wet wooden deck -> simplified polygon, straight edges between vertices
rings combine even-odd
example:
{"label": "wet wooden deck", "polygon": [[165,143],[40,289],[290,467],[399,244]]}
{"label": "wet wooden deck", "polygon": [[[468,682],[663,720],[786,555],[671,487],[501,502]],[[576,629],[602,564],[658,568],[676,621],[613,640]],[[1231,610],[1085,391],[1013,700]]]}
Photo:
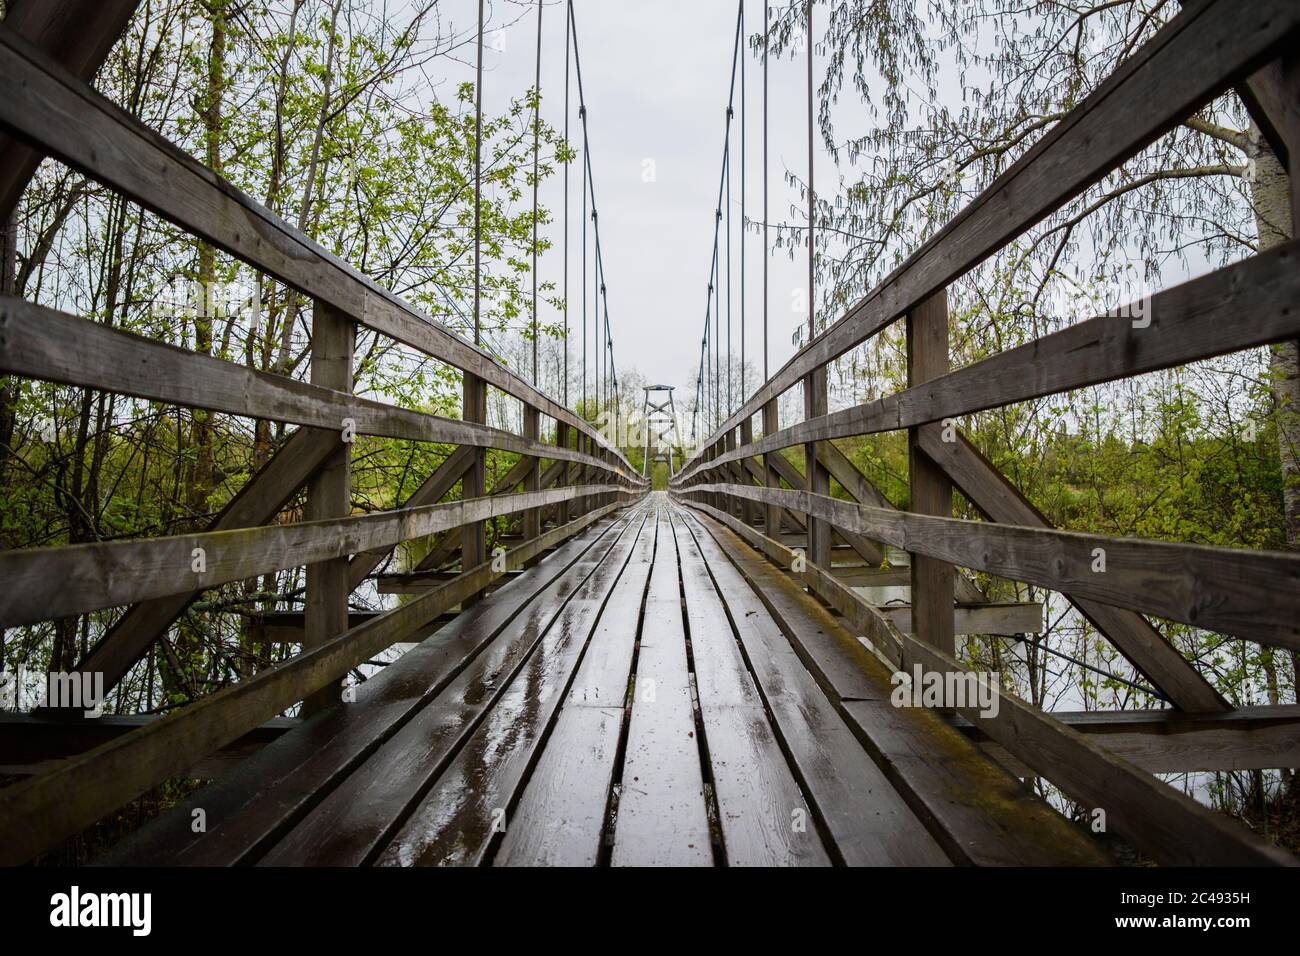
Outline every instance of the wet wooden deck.
{"label": "wet wooden deck", "polygon": [[[401,865],[827,865],[1072,864],[1101,862],[1092,843],[932,712],[891,707],[889,673],[832,614],[721,524],[654,493],[639,504],[579,535],[435,633],[360,688],[356,697],[287,734],[122,845],[105,862],[122,864]],[[192,832],[200,808],[207,831]]]}

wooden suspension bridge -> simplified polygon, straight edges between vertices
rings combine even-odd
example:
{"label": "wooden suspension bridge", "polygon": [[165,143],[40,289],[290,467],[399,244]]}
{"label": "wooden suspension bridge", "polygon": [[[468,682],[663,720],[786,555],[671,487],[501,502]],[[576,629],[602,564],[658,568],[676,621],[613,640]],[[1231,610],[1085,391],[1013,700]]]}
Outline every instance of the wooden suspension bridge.
{"label": "wooden suspension bridge", "polygon": [[[1300,707],[1231,708],[1143,615],[1178,621],[1267,645],[1300,649],[1300,556],[1083,534],[1055,528],[946,419],[1300,336],[1300,278],[1293,241],[1154,296],[1148,328],[1104,315],[955,371],[949,368],[946,287],[1226,89],[1236,88],[1294,176],[1300,162],[1300,7],[1290,0],[1194,1],[890,277],[805,346],[711,433],[658,493],[589,422],[330,253],[94,91],[88,81],[133,12],[134,2],[64,0],[0,23],[1,180],[12,198],[47,154],[313,300],[310,381],[262,373],[7,296],[0,300],[0,372],[296,426],[296,432],[204,531],[169,537],[0,552],[0,627],[18,627],[110,608],[126,609],[78,667],[111,689],[206,589],[285,568],[307,567],[305,614],[287,622],[301,653],[160,719],[24,715],[1,724],[5,765],[23,778],[0,790],[0,862],[26,864],[167,779],[198,775],[213,781],[106,853],[103,862],[125,865],[1101,865],[1111,860],[1090,830],[1066,819],[1024,784],[1043,777],[1082,807],[1104,810],[1109,828],[1156,863],[1294,865],[1295,858],[1156,777],[1174,771],[1300,767]],[[1035,584],[1064,595],[1171,705],[1160,711],[1048,714],[1004,693],[997,705],[895,706],[896,674],[961,675],[954,634],[1024,632],[1025,607],[991,604],[959,568]],[[353,342],[362,326],[462,371],[464,411],[457,421],[353,395]],[[351,515],[348,432],[457,446],[400,509]],[[865,406],[827,409],[826,366],[899,320],[907,324],[909,387]],[[832,442],[835,438],[906,429],[911,453],[911,512],[894,509]],[[394,586],[417,594],[392,611],[352,616],[348,598],[402,542],[440,534],[428,560]],[[341,701],[338,681],[351,670],[400,642],[415,646]],[[522,403],[522,435],[485,425],[488,386]],[[505,554],[487,554],[484,522],[515,515],[519,530]],[[876,608],[858,589],[876,583],[910,587],[906,608]],[[488,490],[483,460],[487,448],[519,453],[520,463]],[[778,428],[776,400],[802,387],[805,420]],[[954,489],[985,516],[980,522],[952,518]],[[305,520],[281,524],[281,510],[305,488]],[[804,470],[780,455],[802,447]]]}

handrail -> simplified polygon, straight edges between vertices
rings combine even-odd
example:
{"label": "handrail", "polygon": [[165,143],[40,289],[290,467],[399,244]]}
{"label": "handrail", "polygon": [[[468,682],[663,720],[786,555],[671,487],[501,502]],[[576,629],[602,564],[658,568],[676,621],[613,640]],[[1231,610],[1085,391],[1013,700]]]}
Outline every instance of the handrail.
{"label": "handrail", "polygon": [[[1293,304],[1300,299],[1299,242],[1293,241],[1161,292],[1141,305],[1142,324],[1134,326],[1137,304],[1119,305],[1108,312],[879,399],[807,420],[711,458],[707,469],[810,442],[904,429],[1201,360],[1244,349],[1300,337],[1300,316]],[[1251,317],[1249,324],[1235,321],[1244,314]]]}
{"label": "handrail", "polygon": [[349,421],[354,433],[427,442],[463,444],[591,465],[633,483],[641,483],[639,474],[583,453],[473,422],[446,418],[353,395],[205,355],[31,303],[15,297],[0,295],[0,371],[179,405],[339,431]]}

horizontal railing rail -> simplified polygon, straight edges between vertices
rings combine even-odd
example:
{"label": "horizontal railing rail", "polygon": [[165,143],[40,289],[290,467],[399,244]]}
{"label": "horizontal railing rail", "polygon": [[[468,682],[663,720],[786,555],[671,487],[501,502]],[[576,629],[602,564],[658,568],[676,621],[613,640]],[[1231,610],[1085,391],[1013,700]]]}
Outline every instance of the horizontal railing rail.
{"label": "horizontal railing rail", "polygon": [[338,431],[350,427],[353,434],[427,442],[467,445],[589,465],[636,485],[643,481],[624,460],[612,464],[597,457],[473,422],[450,419],[369,399],[201,354],[7,296],[0,296],[0,370],[31,378],[97,389],[176,405]]}

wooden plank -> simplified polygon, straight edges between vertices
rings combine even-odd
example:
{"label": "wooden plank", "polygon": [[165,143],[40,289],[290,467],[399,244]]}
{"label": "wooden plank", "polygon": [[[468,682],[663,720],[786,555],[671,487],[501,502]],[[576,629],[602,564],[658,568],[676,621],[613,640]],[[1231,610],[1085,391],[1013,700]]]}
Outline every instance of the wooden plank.
{"label": "wooden plank", "polygon": [[911,572],[908,566],[885,568],[870,567],[859,565],[834,565],[829,571],[844,584],[855,587],[898,587],[911,588]]}
{"label": "wooden plank", "polygon": [[[567,449],[575,446],[570,427],[567,422],[556,420],[556,446]],[[556,462],[554,467],[559,467],[559,472],[555,480],[560,487],[570,484],[574,477],[572,471],[567,462]],[[574,501],[556,508],[555,520],[557,524],[570,520],[574,517]]]}
{"label": "wooden plank", "polygon": [[[304,634],[304,614],[300,612],[275,612],[268,614],[255,616],[249,619],[247,627],[250,640],[267,644],[302,644]],[[374,619],[382,612],[376,611],[360,611],[350,610],[348,617],[348,628],[353,628]],[[454,612],[441,616],[438,620],[441,626],[449,623],[455,616]]]}
{"label": "wooden plank", "polygon": [[191,157],[104,98],[14,33],[0,26],[0,85],[26,91],[24,97],[0,105],[0,126],[225,251],[302,292],[359,319],[366,326],[476,376],[558,420],[564,420],[613,454],[628,481],[640,484],[627,461],[586,422],[495,361],[486,351],[464,340],[339,259]]}
{"label": "wooden plank", "polygon": [[632,529],[572,598],[484,719],[376,860],[377,866],[481,865],[504,833],[516,825],[513,814],[530,768],[549,732],[600,617],[641,537],[651,533],[642,516],[636,517]]}
{"label": "wooden plank", "polygon": [[[572,571],[576,561],[617,529],[597,513],[581,518],[550,536],[561,545],[551,559],[519,576],[493,598],[457,616],[453,623],[357,688],[356,700],[318,717],[252,759],[229,778],[202,790],[113,849],[104,860],[108,864],[225,866],[254,862],[284,833],[414,715],[447,687],[528,604]],[[191,813],[201,807],[209,818],[205,834],[192,833]],[[436,622],[412,635],[412,640],[426,638],[436,630]]]}
{"label": "wooden plank", "polygon": [[[954,634],[1012,635],[1042,633],[1044,608],[1041,603],[1029,602],[991,602],[972,605],[959,603],[952,611]],[[912,608],[907,605],[877,605],[877,610],[900,630],[909,633],[914,633]]]}
{"label": "wooden plank", "polygon": [[[303,650],[320,646],[349,629],[348,602],[350,591],[348,584],[349,556],[344,555],[324,561],[307,564]],[[352,392],[356,326],[348,317],[321,301],[314,305],[310,371],[313,384],[344,393]],[[340,440],[337,448],[309,481],[304,512],[306,521],[321,521],[348,517],[351,513],[351,443]],[[334,683],[323,686],[303,702],[301,717],[308,717],[331,707],[338,699],[340,684]]]}
{"label": "wooden plank", "polygon": [[[6,767],[6,773],[44,772],[56,761],[88,751],[162,719],[153,714],[120,715],[105,714],[97,718],[75,721],[48,720],[31,714],[0,711],[0,764]],[[218,760],[224,765],[232,755],[247,755],[274,741],[301,724],[296,718],[272,718],[211,756],[224,753]],[[204,775],[189,771],[196,778]]]}
{"label": "wooden plank", "polygon": [[790,769],[732,629],[730,613],[683,513],[673,518],[697,690],[727,866],[828,866],[831,862],[816,827],[812,811]]}
{"label": "wooden plank", "polygon": [[631,481],[627,470],[611,468],[606,462],[484,425],[484,417],[453,420],[350,395],[346,389],[299,381],[193,352],[39,306],[11,296],[0,296],[0,370],[45,380],[61,382],[154,400],[342,432],[348,420],[354,433],[418,441],[461,444],[553,458],[569,457]]}
{"label": "wooden plank", "polygon": [[[463,374],[462,417],[467,422],[484,423],[487,419],[487,382],[468,372]],[[461,568],[471,568],[486,560],[486,524],[480,521],[463,524],[459,529]],[[484,497],[486,489],[486,456],[484,451],[477,449],[462,478],[461,497],[465,499]],[[478,304],[476,283],[475,321],[478,322]]]}
{"label": "wooden plank", "polygon": [[[830,567],[831,562],[831,526],[812,515],[805,513],[807,528],[807,559],[820,566]],[[804,378],[804,420],[812,420],[827,414],[827,369],[823,365]],[[811,442],[803,445],[804,457],[805,481],[804,487],[810,494],[825,495],[830,494],[829,475],[819,461],[816,452],[816,444]]]}
{"label": "wooden plank", "polygon": [[795,627],[819,628],[812,599],[789,584],[761,593],[745,580],[712,540],[700,535],[699,545],[723,595],[765,705],[803,789],[815,806],[817,824],[828,834],[836,862],[852,865],[947,865],[950,861],[853,736],[781,630],[780,619],[796,621]]}
{"label": "wooden plank", "polygon": [[[1174,711],[1120,711],[1052,712],[1051,717],[1092,739],[1111,753],[1150,773],[1177,773],[1288,768],[1300,768],[1300,708],[1295,704],[1243,708],[1215,714],[1187,714]],[[1034,774],[970,722],[957,718],[956,726],[995,759],[1019,775],[1029,776]]]}
{"label": "wooden plank", "polygon": [[1284,168],[1292,168],[1300,151],[1300,110],[1294,102],[1294,96],[1288,95],[1288,70],[1294,70],[1294,52],[1290,64],[1283,56],[1262,67],[1236,89],[1248,110]]}
{"label": "wooden plank", "polygon": [[[844,354],[977,265],[1150,144],[1238,80],[1264,65],[1300,23],[1300,7],[1286,0],[1253,3],[1246,9],[1231,0],[1209,0],[1173,18],[944,227],[880,284],[793,357],[717,430],[719,434],[790,389],[811,371]],[[700,463],[694,458],[678,476],[684,482],[694,474]]]}
{"label": "wooden plank", "polygon": [[[779,407],[776,400],[772,399],[762,405],[762,428],[764,437],[779,431]],[[764,510],[764,527],[767,533],[774,536],[781,533],[782,523],[782,509],[770,503]],[[767,487],[780,488],[780,478],[777,472],[775,458],[781,457],[779,451],[773,455],[765,455],[763,463],[764,477],[760,483]],[[684,463],[683,470],[688,466]],[[679,478],[683,472],[678,472]]]}
{"label": "wooden plank", "polygon": [[[745,419],[741,424],[740,443],[743,447],[753,442],[753,417]],[[753,525],[759,520],[759,509],[751,502],[746,501],[742,503],[744,518],[748,524]],[[742,466],[740,470],[742,475],[741,481],[746,480],[745,476],[750,473],[748,469]],[[758,483],[762,483],[760,474]],[[670,460],[672,454],[670,449]]]}
{"label": "wooden plank", "polygon": [[[1117,303],[1113,313],[1090,319],[902,391],[785,429],[735,452],[735,456],[764,454],[805,442],[911,428],[996,407],[1124,378],[1300,336],[1300,317],[1293,305],[1300,293],[1300,271],[1295,264],[1300,245],[1290,242],[1156,294],[1146,303]],[[1253,316],[1250,324],[1234,321],[1241,313]]]}
{"label": "wooden plank", "polygon": [[[1067,598],[1125,657],[1148,680],[1178,708],[1188,711],[1224,711],[1230,706],[1198,671],[1139,613],[1065,593]],[[1051,527],[1044,516],[959,432],[957,442],[928,442],[923,444],[926,453],[941,466],[971,503],[992,521],[1031,527]]]}
{"label": "wooden plank", "polygon": [[[288,437],[279,450],[243,487],[212,522],[208,531],[219,532],[265,524],[273,520],[297,492],[338,446],[337,433],[314,429],[301,429]],[[78,666],[79,673],[102,673],[105,690],[113,689],[155,641],[156,641],[201,593],[201,588],[144,601],[132,605],[105,634]]]}
{"label": "wooden plank", "polygon": [[[490,498],[480,498],[338,519],[148,539],[0,552],[0,574],[11,586],[0,592],[0,626],[12,626],[175,594],[184,594],[260,574],[399,543],[404,540],[596,491],[626,492],[617,486],[600,485]],[[204,571],[195,571],[199,548],[203,551]],[[63,587],[53,593],[47,586],[50,580],[63,581]]]}
{"label": "wooden plank", "polygon": [[[953,609],[956,572],[952,565],[923,554],[912,553],[910,564],[912,609],[910,627],[920,638],[950,654],[956,653]],[[914,386],[941,376],[948,371],[949,316],[946,289],[942,289],[918,305],[906,316],[908,384]],[[908,429],[910,510],[917,513],[952,518],[952,486],[945,473],[920,450],[920,436],[923,429],[935,429],[933,424]]]}
{"label": "wooden plank", "polygon": [[587,592],[594,579],[604,583],[629,551],[639,523],[624,517],[615,529],[576,561],[569,571],[538,595],[439,692],[310,810],[258,863],[264,865],[368,865],[376,861],[410,814],[492,712],[572,600]]}
{"label": "wooden plank", "polygon": [[656,497],[665,505],[659,509],[655,556],[646,597],[637,658],[633,698],[615,825],[611,864],[615,866],[709,866],[714,862],[705,799],[700,748],[693,711],[676,547],[664,499]]}
{"label": "wooden plank", "polygon": [[[65,762],[45,774],[0,791],[0,866],[22,863],[104,816],[164,779],[184,772],[203,756],[226,745],[389,646],[403,640],[493,578],[495,573],[487,563],[438,590],[413,600],[322,645],[205,698],[148,727]],[[548,540],[545,535],[507,558],[507,567],[516,567],[529,556],[529,549]],[[576,530],[570,525],[556,533],[560,539]]]}
{"label": "wooden plank", "polygon": [[629,706],[629,681],[642,610],[656,546],[655,521],[644,527],[629,562],[604,608],[572,687],[566,696],[556,724],[518,804],[492,864],[499,866],[595,866],[600,859],[604,831],[624,723],[625,706]]}
{"label": "wooden plank", "polygon": [[[1107,536],[893,512],[797,491],[708,484],[691,487],[690,492],[727,493],[765,502],[770,496],[786,507],[811,512],[898,547],[1014,580],[1037,584],[1067,594],[1137,610],[1264,643],[1300,649],[1300,555]],[[1093,571],[1101,551],[1105,553],[1105,571]]]}
{"label": "wooden plank", "polygon": [[[524,482],[524,491],[536,492],[541,490],[541,458],[529,457]],[[534,441],[540,441],[540,414],[534,409],[525,406],[523,413],[525,438]],[[527,540],[536,537],[541,531],[541,509],[530,509],[523,514],[523,538]]]}
{"label": "wooden plank", "polygon": [[[7,4],[2,28],[13,31],[56,60],[74,76],[87,81],[92,79],[129,23],[138,5],[138,0],[19,0]],[[44,155],[25,143],[12,141],[8,136],[0,136],[0,221],[8,221]]]}
{"label": "wooden plank", "polygon": [[[740,482],[744,481],[745,477],[737,468],[735,462],[732,465],[718,473],[721,476],[725,476],[726,480]],[[727,432],[722,441],[721,448],[725,451],[732,451],[736,446],[736,434],[734,429]],[[728,502],[727,507],[733,509],[741,504]]]}
{"label": "wooden plank", "polygon": [[[375,577],[376,590],[380,594],[409,594],[420,593],[439,586],[459,576],[460,572],[456,571],[421,571],[417,572],[382,574]],[[502,580],[508,580],[512,575],[501,575]]]}
{"label": "wooden plank", "polygon": [[[1288,167],[1293,148],[1300,151],[1300,109],[1286,93],[1284,58],[1278,58],[1253,73],[1235,88],[1251,117],[1258,126],[1284,168]],[[1187,7],[1204,0],[1181,0],[1180,5]]]}

